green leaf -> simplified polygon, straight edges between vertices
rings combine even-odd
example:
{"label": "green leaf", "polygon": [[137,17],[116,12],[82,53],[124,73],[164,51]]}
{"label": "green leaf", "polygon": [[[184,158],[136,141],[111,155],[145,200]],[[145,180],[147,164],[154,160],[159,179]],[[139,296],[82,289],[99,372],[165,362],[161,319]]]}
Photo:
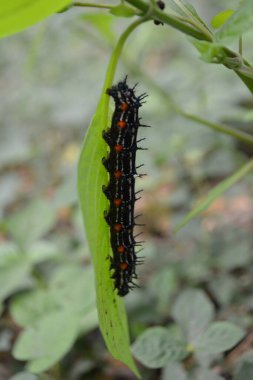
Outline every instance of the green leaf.
{"label": "green leaf", "polygon": [[195,343],[195,347],[196,351],[202,352],[213,353],[220,353],[225,351],[233,347],[244,337],[245,333],[243,330],[232,323],[228,322],[213,322],[208,328],[199,338]]}
{"label": "green leaf", "polygon": [[211,22],[212,27],[216,29],[220,28],[231,16],[234,12],[234,10],[229,9],[218,13],[219,14],[215,15]]}
{"label": "green leaf", "polygon": [[252,0],[244,0],[238,10],[234,12],[234,14],[225,22],[221,28],[215,35],[216,41],[222,41],[222,43],[227,43],[241,36],[245,32],[253,27],[253,4]]}
{"label": "green leaf", "polygon": [[114,18],[112,15],[108,14],[88,13],[84,13],[81,17],[85,22],[90,23],[93,27],[97,29],[103,38],[103,39],[107,38],[106,39],[109,43],[114,44],[115,42],[115,34],[112,27]]}
{"label": "green leaf", "polygon": [[95,114],[87,133],[82,149],[78,167],[78,185],[79,197],[88,243],[92,254],[95,271],[95,276],[97,299],[97,303],[100,327],[107,346],[113,356],[124,363],[139,377],[139,372],[133,360],[130,350],[130,344],[126,313],[122,298],[117,295],[115,291],[110,268],[110,256],[112,256],[109,229],[103,216],[105,211],[110,206],[101,188],[108,183],[108,175],[101,162],[102,158],[107,155],[107,146],[102,137],[102,131],[108,127],[109,97],[105,92],[112,84],[116,69],[124,44],[129,36],[145,19],[139,19],[128,26],[128,28],[123,32],[118,41],[111,56],[101,97]]}
{"label": "green leaf", "polygon": [[250,264],[252,257],[250,244],[245,241],[241,242],[234,242],[230,244],[223,250],[221,254],[218,258],[218,264],[217,262],[219,268],[222,268],[228,271],[240,267],[246,267]]}
{"label": "green leaf", "polygon": [[194,372],[193,376],[190,377],[191,380],[224,380],[224,378],[219,376],[213,372],[205,368],[197,368]]}
{"label": "green leaf", "polygon": [[27,251],[27,259],[31,261],[33,264],[38,264],[55,259],[59,258],[59,256],[63,254],[55,242],[52,242],[48,240],[40,240],[35,242],[30,245]]}
{"label": "green leaf", "polygon": [[9,380],[38,380],[38,377],[33,374],[26,372],[21,372],[11,377]]}
{"label": "green leaf", "polygon": [[20,253],[14,245],[9,244],[5,244],[0,247],[0,300],[4,300],[5,298],[9,296],[16,291],[23,289],[32,285],[32,281],[29,275],[32,265],[27,259],[25,255]]}
{"label": "green leaf", "polygon": [[15,358],[19,360],[29,360],[27,367],[30,372],[35,373],[39,373],[46,370],[51,367],[56,363],[69,351],[77,336],[79,324],[78,323],[78,317],[73,313],[69,311],[63,311],[62,310],[50,314],[39,320],[36,325],[25,330],[19,336],[15,344],[13,352]]}
{"label": "green leaf", "polygon": [[236,373],[234,379],[235,380],[246,380],[253,379],[253,363],[246,362],[242,364],[240,368]]}
{"label": "green leaf", "polygon": [[250,172],[253,168],[253,160],[250,160],[237,171],[232,175],[221,182],[214,188],[210,191],[205,199],[199,202],[199,204],[183,218],[183,219],[174,229],[175,232],[179,231],[182,227],[189,223],[191,220],[199,215],[204,211],[218,198],[226,191],[231,188],[234,184],[240,180]]}
{"label": "green leaf", "polygon": [[96,309],[95,296],[95,292],[94,275],[92,270],[90,267],[86,269],[83,267],[79,267],[75,265],[69,265],[69,264],[57,270],[50,282],[49,286],[50,296],[54,299],[56,304],[62,308],[68,308],[74,311],[78,312],[82,315],[91,310]]}
{"label": "green leaf", "polygon": [[166,268],[161,271],[152,277],[151,281],[148,287],[149,292],[157,301],[157,308],[160,313],[168,314],[168,308],[171,303],[171,298],[173,294],[177,289],[178,281],[175,271],[170,268]]}
{"label": "green leaf", "polygon": [[237,290],[238,285],[237,284],[233,276],[227,275],[222,272],[221,271],[221,275],[215,276],[216,277],[213,276],[212,280],[209,286],[210,286],[210,290],[211,290],[218,301],[222,306],[228,306],[235,295]]}
{"label": "green leaf", "polygon": [[194,38],[190,37],[189,36],[189,41],[194,45],[199,52],[202,60],[209,63],[223,63],[227,56],[223,46],[221,44],[212,42],[198,40]]}
{"label": "green leaf", "polygon": [[132,351],[136,358],[145,365],[150,368],[160,368],[165,366],[169,362],[180,361],[188,355],[188,353],[186,350],[186,343],[178,338],[175,337],[174,331],[171,331],[168,329],[160,327],[154,327],[146,330],[135,342],[132,347]]}
{"label": "green leaf", "polygon": [[179,15],[186,19],[191,20],[195,20],[199,22],[204,26],[206,27],[205,23],[204,22],[199,16],[196,10],[191,3],[187,0],[169,0],[169,4],[168,4],[171,9]]}
{"label": "green leaf", "polygon": [[199,18],[195,8],[186,0],[169,0],[168,4],[175,12],[184,17],[189,18],[189,16],[193,16]]}
{"label": "green leaf", "polygon": [[123,3],[122,4],[115,6],[112,9],[111,7],[110,13],[116,16],[121,17],[132,17],[137,14],[136,10],[133,8]]}
{"label": "green leaf", "polygon": [[242,354],[236,362],[236,367],[234,380],[248,380],[253,378],[253,350],[251,349]]}
{"label": "green leaf", "polygon": [[187,338],[188,342],[193,343],[203,332],[210,322],[214,317],[214,308],[212,304],[207,297],[203,291],[199,290],[195,290],[187,290],[180,294],[172,308],[172,315],[177,323],[180,325],[184,333]]}
{"label": "green leaf", "polygon": [[25,327],[30,327],[36,324],[36,322],[44,316],[57,309],[57,306],[53,298],[47,290],[38,289],[38,290],[33,291],[18,295],[12,300],[10,308],[11,315],[18,325]]}
{"label": "green leaf", "polygon": [[4,37],[18,32],[25,29],[30,26],[35,24],[67,6],[72,1],[68,0],[35,0],[13,0],[9,2],[1,2],[0,13],[0,37]]}
{"label": "green leaf", "polygon": [[115,294],[113,280],[111,279],[110,262],[109,257],[111,253],[109,243],[109,229],[103,217],[104,212],[108,207],[108,202],[102,191],[102,186],[108,184],[108,175],[101,162],[102,158],[107,155],[107,147],[102,137],[102,131],[107,128],[107,119],[109,100],[108,94],[103,93],[96,111],[86,136],[82,149],[78,167],[78,184],[79,196],[87,237],[94,262],[98,310],[100,327],[107,346],[113,356],[127,365],[138,375],[138,372],[132,358],[130,350],[130,344],[126,316],[123,300]]}
{"label": "green leaf", "polygon": [[176,363],[170,363],[166,365],[162,372],[162,380],[188,380],[187,374],[180,364]]}
{"label": "green leaf", "polygon": [[26,207],[17,213],[12,216],[8,218],[7,223],[6,221],[7,228],[21,248],[25,250],[30,244],[47,233],[53,226],[56,220],[56,215],[55,211],[48,202],[41,199],[37,199],[33,201]]}

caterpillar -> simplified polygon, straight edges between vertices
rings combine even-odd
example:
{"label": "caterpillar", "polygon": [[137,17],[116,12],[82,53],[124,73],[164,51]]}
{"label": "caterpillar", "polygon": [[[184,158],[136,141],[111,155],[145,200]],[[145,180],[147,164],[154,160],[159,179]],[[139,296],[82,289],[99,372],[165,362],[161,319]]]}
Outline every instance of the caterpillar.
{"label": "caterpillar", "polygon": [[109,174],[109,182],[107,186],[103,186],[103,191],[110,203],[109,210],[105,212],[105,219],[110,229],[110,240],[112,251],[111,263],[112,277],[114,280],[115,288],[119,296],[125,296],[129,291],[138,285],[133,281],[137,279],[136,266],[142,263],[142,258],[137,257],[136,247],[140,247],[142,242],[135,241],[137,236],[134,236],[134,227],[138,225],[135,221],[137,217],[134,214],[134,208],[136,200],[139,199],[139,192],[135,192],[135,178],[144,174],[138,174],[136,170],[143,165],[136,166],[136,150],[145,148],[138,147],[138,143],[144,139],[137,140],[138,128],[142,126],[149,127],[141,124],[139,114],[139,109],[142,105],[147,95],[146,93],[138,96],[135,93],[136,85],[132,88],[127,85],[127,75],[124,80],[108,89],[106,93],[114,99],[115,108],[112,116],[111,127],[103,132],[103,138],[109,146],[109,152],[108,156],[103,158],[102,162]]}

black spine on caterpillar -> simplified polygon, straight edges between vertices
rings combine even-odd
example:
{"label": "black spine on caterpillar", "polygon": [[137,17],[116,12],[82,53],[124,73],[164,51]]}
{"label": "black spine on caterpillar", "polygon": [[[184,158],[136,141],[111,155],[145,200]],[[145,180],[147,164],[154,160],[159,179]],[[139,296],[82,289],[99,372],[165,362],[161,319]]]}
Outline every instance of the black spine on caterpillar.
{"label": "black spine on caterpillar", "polygon": [[112,277],[119,296],[125,296],[130,290],[137,286],[133,280],[137,278],[136,269],[136,265],[142,262],[137,258],[135,247],[141,245],[135,240],[134,233],[135,220],[134,211],[134,206],[137,199],[135,189],[135,177],[137,176],[136,157],[136,152],[139,148],[137,139],[138,129],[141,125],[139,114],[139,108],[142,106],[146,93],[136,97],[135,90],[136,85],[132,88],[127,85],[127,76],[125,79],[107,90],[107,94],[114,99],[115,107],[112,118],[111,126],[108,130],[103,132],[103,137],[109,146],[110,151],[107,157],[102,161],[109,174],[109,181],[108,185],[103,187],[103,191],[110,203],[109,209],[105,214],[105,218],[110,228],[110,241],[113,254],[111,260]]}

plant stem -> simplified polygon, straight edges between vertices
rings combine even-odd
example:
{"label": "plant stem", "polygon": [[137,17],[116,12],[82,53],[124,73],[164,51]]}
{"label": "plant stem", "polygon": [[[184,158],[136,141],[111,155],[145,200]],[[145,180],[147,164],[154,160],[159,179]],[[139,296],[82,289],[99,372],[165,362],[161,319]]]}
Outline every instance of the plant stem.
{"label": "plant stem", "polygon": [[106,9],[112,9],[114,6],[111,5],[90,3],[74,2],[73,2],[72,6],[87,7],[99,8]]}
{"label": "plant stem", "polygon": [[[113,51],[108,65],[106,78],[105,79],[103,90],[103,93],[106,93],[106,90],[111,87],[114,77],[119,59],[125,43],[127,39],[133,30],[143,23],[149,20],[149,19],[144,17],[140,19],[139,19],[131,24],[122,34],[119,39]],[[106,120],[108,119],[109,101],[109,96],[107,96],[106,100],[103,105],[104,107],[103,111],[105,116]]]}
{"label": "plant stem", "polygon": [[214,130],[219,132],[230,136],[235,138],[236,139],[244,142],[253,145],[253,137],[249,134],[242,131],[239,131],[235,129],[225,125],[211,122],[198,116],[187,113],[188,112],[181,111],[180,113],[181,115],[189,120],[192,120],[198,123],[206,126]]}
{"label": "plant stem", "polygon": [[150,87],[154,89],[169,106],[179,115],[186,119],[191,120],[208,127],[214,130],[232,137],[243,142],[253,145],[253,136],[245,132],[236,130],[237,129],[221,124],[212,122],[193,114],[186,112],[179,106],[175,102],[169,93],[158,85],[154,80],[147,75],[135,64],[129,63],[126,56],[124,57],[127,65],[131,66],[131,70],[146,81]]}
{"label": "plant stem", "polygon": [[[167,13],[162,11],[156,7],[155,7],[151,10],[150,15],[152,20],[153,19],[160,21],[173,27],[185,33],[186,34],[196,38],[200,40],[203,40],[212,41],[212,37],[211,33],[207,30],[199,30],[188,25],[175,16],[167,14]],[[141,0],[126,0],[126,2],[127,2],[145,13],[149,12],[150,6],[150,5]]]}

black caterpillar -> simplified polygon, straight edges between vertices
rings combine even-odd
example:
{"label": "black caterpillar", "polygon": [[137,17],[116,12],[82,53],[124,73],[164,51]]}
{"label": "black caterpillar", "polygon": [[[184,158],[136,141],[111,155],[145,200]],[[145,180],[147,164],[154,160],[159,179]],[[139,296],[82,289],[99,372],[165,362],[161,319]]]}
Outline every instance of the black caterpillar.
{"label": "black caterpillar", "polygon": [[136,86],[130,88],[127,83],[127,76],[125,79],[107,90],[107,94],[113,98],[115,103],[115,108],[112,118],[111,126],[108,130],[103,132],[103,137],[109,146],[110,150],[107,158],[103,158],[103,163],[106,169],[109,173],[109,185],[103,187],[103,191],[110,202],[109,210],[105,214],[106,221],[110,227],[110,239],[113,255],[111,258],[111,268],[113,271],[112,277],[115,283],[115,287],[119,296],[125,296],[129,291],[137,286],[133,280],[137,278],[136,269],[136,265],[142,263],[142,259],[137,257],[135,250],[135,246],[141,246],[141,242],[136,242],[134,234],[135,219],[134,212],[134,206],[140,192],[135,192],[135,178],[142,175],[137,173],[137,169],[143,165],[136,166],[136,151],[141,148],[137,145],[142,140],[137,140],[138,127],[148,127],[140,123],[139,110],[143,103],[143,99],[147,96],[145,93],[139,96],[134,95]]}

